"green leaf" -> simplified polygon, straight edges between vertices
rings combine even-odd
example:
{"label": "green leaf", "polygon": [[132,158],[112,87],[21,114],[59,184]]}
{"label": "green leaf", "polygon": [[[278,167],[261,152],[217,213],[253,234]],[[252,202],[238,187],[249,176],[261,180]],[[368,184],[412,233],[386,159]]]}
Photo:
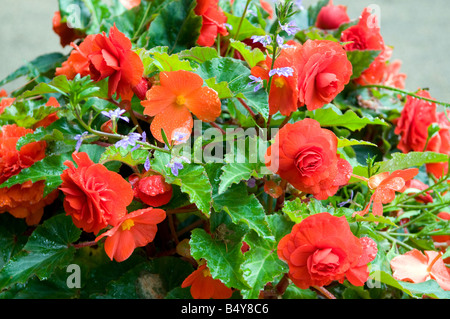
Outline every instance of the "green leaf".
{"label": "green leaf", "polygon": [[202,23],[202,18],[196,15],[194,11],[197,2],[194,0],[176,0],[168,2],[166,6],[161,10],[157,17],[153,20],[147,33],[149,40],[148,48],[156,46],[166,46],[169,48],[168,53],[179,52],[194,47],[199,36]]}
{"label": "green leaf", "polygon": [[260,62],[265,60],[265,56],[263,52],[259,49],[257,48],[253,49],[245,44],[245,43],[231,39],[230,42],[230,46],[237,50],[242,56],[249,66],[251,69],[255,66]]}
{"label": "green leaf", "polygon": [[377,145],[370,142],[366,141],[357,140],[353,139],[339,138],[338,141],[338,146],[336,147],[341,148],[351,146],[360,145],[364,145],[377,146]]}
{"label": "green leaf", "polygon": [[377,50],[354,50],[350,51],[346,51],[347,57],[351,63],[353,68],[353,73],[350,79],[354,79],[359,77],[363,71],[365,71],[375,59],[381,52]]}
{"label": "green leaf", "polygon": [[67,167],[63,163],[71,158],[70,154],[62,154],[60,155],[47,156],[42,160],[35,163],[31,166],[22,170],[19,174],[12,176],[0,186],[1,187],[10,187],[16,184],[21,184],[31,180],[33,183],[37,181],[45,180],[44,197],[59,186],[62,182],[60,176]]}
{"label": "green leaf", "polygon": [[179,170],[177,177],[173,175],[167,165],[170,161],[170,155],[165,153],[157,152],[151,160],[151,168],[159,172],[164,176],[167,183],[178,185],[182,192],[188,194],[191,202],[196,204],[199,210],[200,210],[207,216],[209,216],[211,207],[212,197],[212,187],[205,170],[202,165],[191,163],[183,163],[183,168]]}
{"label": "green leaf", "polygon": [[283,216],[274,214],[267,217],[271,231],[277,234],[276,239],[263,239],[254,232],[250,232],[245,236],[244,241],[251,247],[244,255],[244,261],[241,267],[243,269],[244,277],[251,289],[243,289],[241,292],[245,299],[257,299],[260,292],[268,282],[272,282],[276,277],[284,273],[288,272],[287,264],[279,259],[277,253],[277,248],[278,242],[285,234],[290,232],[293,223],[289,221]]}
{"label": "green leaf", "polygon": [[266,168],[264,158],[260,158],[261,150],[265,151],[267,148],[267,144],[260,138],[251,136],[247,138],[238,137],[236,143],[232,142],[235,146],[233,152],[228,152],[225,156],[225,164],[222,168],[223,173],[220,177],[221,182],[218,191],[219,194],[224,193],[228,187],[229,187],[233,184],[248,180],[252,177],[258,178],[264,175]]}
{"label": "green leaf", "polygon": [[241,17],[235,16],[227,12],[224,12],[227,18],[227,22],[232,28],[231,34],[235,40],[242,41],[254,35],[260,35],[258,36],[266,35],[266,33],[263,29],[252,24],[248,19],[244,18],[240,27],[239,34],[237,38],[234,37],[235,33],[238,28],[241,21]]}
{"label": "green leaf", "polygon": [[70,83],[65,75],[61,75],[54,78],[48,83],[42,82],[35,86],[32,90],[26,91],[17,99],[25,98],[45,94],[53,93],[57,93],[65,95],[70,92]]}
{"label": "green leaf", "polygon": [[381,216],[376,216],[371,213],[364,216],[361,216],[357,214],[355,216],[355,220],[359,222],[364,221],[368,222],[381,223],[389,225],[396,227],[398,227],[389,217]]}
{"label": "green leaf", "polygon": [[314,119],[320,123],[322,127],[344,127],[352,131],[356,131],[361,129],[368,125],[382,125],[386,126],[388,125],[383,119],[366,116],[361,118],[356,113],[351,110],[347,110],[344,114],[337,108],[333,104],[329,104],[320,109],[317,109],[313,111],[307,111],[307,116]]}
{"label": "green leaf", "polygon": [[213,199],[213,206],[216,211],[225,211],[230,216],[234,223],[238,224],[241,223],[248,225],[248,227],[256,231],[262,238],[274,238],[269,228],[265,219],[265,210],[254,194],[248,195],[246,184],[237,184],[237,185],[233,185],[221,194],[214,194]]}
{"label": "green leaf", "polygon": [[4,109],[4,110],[0,115],[0,126],[14,123],[18,126],[27,128],[31,128],[35,124],[49,115],[56,111],[54,107],[48,106],[44,106],[46,102],[42,101],[26,100],[16,100],[12,105]]}
{"label": "green leaf", "polygon": [[106,149],[102,154],[100,158],[99,163],[103,164],[110,161],[118,161],[133,167],[144,163],[149,155],[148,151],[142,149],[138,149],[131,151],[134,146],[129,145],[126,149],[112,145],[106,148]]}
{"label": "green leaf", "polygon": [[30,276],[34,275],[38,276],[42,281],[47,278],[59,267],[67,267],[71,262],[75,252],[75,248],[69,245],[78,240],[81,232],[73,223],[71,217],[62,214],[58,214],[44,222],[42,225],[38,226],[31,236],[21,252],[15,255],[4,267],[0,272],[0,289],[15,283],[25,283]]}
{"label": "green leaf", "polygon": [[215,78],[216,83],[226,82],[234,97],[241,98],[253,109],[267,120],[268,116],[268,96],[264,89],[254,92],[252,87],[248,85],[251,81],[249,77],[251,74],[250,69],[243,64],[243,62],[232,58],[216,58],[205,62],[195,71],[198,74],[204,79],[208,79]]}
{"label": "green leaf", "polygon": [[109,18],[110,14],[110,10],[106,4],[101,0],[59,0],[59,10],[61,14],[61,18],[63,22],[67,22],[73,28],[83,31],[88,34],[92,34],[99,33],[101,24],[103,20]]}
{"label": "green leaf", "polygon": [[184,50],[178,53],[178,56],[183,59],[186,59],[194,61],[200,64],[218,57],[218,54],[216,49],[211,47],[200,47],[196,46],[188,50]]}
{"label": "green leaf", "polygon": [[227,233],[219,236],[225,238],[214,238],[203,229],[194,229],[191,234],[190,243],[191,254],[196,260],[207,259],[207,264],[213,278],[221,280],[226,286],[238,289],[250,289],[249,285],[244,280],[241,265],[243,261],[243,256],[241,250],[241,240],[243,236],[242,230],[237,227],[234,227],[232,223],[229,228],[221,231]]}
{"label": "green leaf", "polygon": [[0,270],[10,259],[10,258],[20,251],[25,244],[27,240],[27,238],[24,234],[27,228],[27,226],[24,220],[19,218],[16,218],[9,214],[0,214],[0,247],[2,248],[0,251]]}
{"label": "green leaf", "polygon": [[392,154],[392,158],[388,160],[381,162],[376,162],[376,167],[379,167],[379,172],[392,172],[396,170],[406,169],[408,168],[419,167],[425,164],[434,163],[446,162],[449,160],[449,156],[445,154],[438,153],[432,152],[410,152],[405,154],[397,152]]}

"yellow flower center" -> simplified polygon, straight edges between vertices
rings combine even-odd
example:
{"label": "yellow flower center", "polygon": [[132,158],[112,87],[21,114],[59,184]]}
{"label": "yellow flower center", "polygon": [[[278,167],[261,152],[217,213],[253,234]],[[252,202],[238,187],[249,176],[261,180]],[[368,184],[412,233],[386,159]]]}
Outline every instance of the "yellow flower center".
{"label": "yellow flower center", "polygon": [[208,277],[211,276],[210,270],[207,268],[205,268],[202,273],[204,277]]}
{"label": "yellow flower center", "polygon": [[130,219],[125,220],[122,224],[121,227],[122,231],[129,230],[134,226],[134,221]]}
{"label": "yellow flower center", "polygon": [[181,96],[177,96],[175,103],[179,106],[180,106],[184,105],[186,101],[185,100],[184,96],[180,95]]}
{"label": "yellow flower center", "polygon": [[284,87],[285,83],[286,83],[284,79],[281,77],[277,77],[279,78],[275,79],[274,83],[277,88],[281,88]]}

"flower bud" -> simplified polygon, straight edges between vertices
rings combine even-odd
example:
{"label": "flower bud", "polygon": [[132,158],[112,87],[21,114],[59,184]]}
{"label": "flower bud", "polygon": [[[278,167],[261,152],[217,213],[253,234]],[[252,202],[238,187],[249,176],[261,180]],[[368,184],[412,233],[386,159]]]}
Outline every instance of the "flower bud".
{"label": "flower bud", "polygon": [[333,5],[332,0],[330,0],[329,4],[323,7],[320,11],[317,17],[316,23],[316,27],[327,30],[336,29],[342,24],[351,21],[347,13],[347,7],[343,5]]}

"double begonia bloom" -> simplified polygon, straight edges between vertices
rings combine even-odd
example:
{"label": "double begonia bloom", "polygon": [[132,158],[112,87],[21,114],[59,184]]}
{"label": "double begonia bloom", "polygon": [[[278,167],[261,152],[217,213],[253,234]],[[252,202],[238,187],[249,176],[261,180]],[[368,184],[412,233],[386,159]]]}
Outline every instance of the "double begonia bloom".
{"label": "double begonia bloom", "polygon": [[377,252],[377,244],[369,237],[357,238],[351,231],[345,216],[337,217],[325,212],[309,216],[293,227],[291,233],[282,238],[279,243],[277,252],[280,259],[286,261],[289,267],[289,276],[295,285],[302,289],[306,289],[312,286],[325,286],[334,281],[342,282],[346,279],[355,286],[363,286],[369,277],[368,264],[375,259]]}
{"label": "double begonia bloom", "polygon": [[111,98],[115,93],[124,100],[131,100],[134,93],[133,89],[141,82],[144,70],[143,64],[138,54],[133,51],[131,41],[113,25],[110,29],[108,37],[104,32],[95,36],[92,51],[89,55],[89,66],[91,78],[95,81],[99,81],[108,78],[108,94]]}
{"label": "double begonia bloom", "polygon": [[[35,225],[39,223],[44,211],[44,207],[52,203],[58,195],[57,191],[52,192],[44,198],[44,193],[45,181],[38,181],[34,183],[27,181],[28,182],[7,187],[0,188],[0,213],[8,212],[17,218],[25,218],[27,225]],[[33,130],[20,127],[15,124],[2,126],[0,133],[0,184],[4,182],[10,177],[19,173],[24,169],[29,167],[38,161],[42,160],[45,156],[46,143],[44,141],[34,142],[22,146],[20,150],[16,149],[17,142],[21,137],[33,132]]]}
{"label": "double begonia bloom", "polygon": [[391,260],[390,265],[393,271],[393,277],[397,280],[415,283],[419,283],[431,280],[435,280],[443,290],[450,291],[450,275],[449,271],[445,265],[440,253],[435,251],[424,251],[424,253],[414,248],[413,250],[409,251],[402,255],[396,256]]}
{"label": "double begonia bloom", "polygon": [[89,63],[89,55],[93,50],[94,40],[97,35],[91,34],[86,37],[83,42],[78,45],[71,43],[71,46],[75,49],[71,51],[71,52],[67,60],[63,62],[61,67],[56,68],[55,76],[64,75],[66,76],[68,80],[73,80],[78,73],[82,77],[88,76],[90,74]]}
{"label": "double begonia bloom", "polygon": [[218,279],[214,279],[211,275],[206,263],[201,265],[192,273],[184,280],[181,286],[182,288],[191,287],[190,290],[191,294],[194,299],[227,299],[231,297],[233,292],[232,289],[228,287],[224,284]]}
{"label": "double begonia bloom", "polygon": [[161,131],[162,129],[170,142],[176,138],[175,133],[181,133],[190,135],[193,127],[193,118],[191,112],[200,120],[206,122],[212,122],[221,114],[221,102],[216,91],[206,86],[203,86],[203,79],[198,75],[188,71],[181,70],[169,72],[160,72],[160,85],[153,85],[151,89],[146,92],[146,100],[141,101],[141,104],[144,108],[144,115],[155,116],[151,123],[151,131],[153,136],[159,141],[164,143]]}
{"label": "double begonia bloom", "polygon": [[332,0],[330,0],[328,4],[320,9],[316,21],[315,26],[321,29],[329,30],[336,29],[344,23],[350,22],[350,19],[347,13],[347,7],[343,5],[334,5]]}
{"label": "double begonia bloom", "polygon": [[[272,79],[269,96],[269,114],[272,115],[279,111],[282,115],[287,116],[298,109],[299,104],[298,99],[298,75],[296,59],[301,49],[301,45],[293,41],[287,42],[291,47],[283,49],[273,65],[273,69],[288,67],[292,68],[293,72],[292,76],[288,76],[273,74]],[[269,73],[272,63],[272,58],[268,55],[265,60],[251,69],[252,75],[260,78],[268,83],[270,78]]]}
{"label": "double begonia bloom", "polygon": [[151,207],[138,210],[127,214],[118,221],[117,225],[102,234],[95,239],[98,241],[103,237],[107,237],[104,244],[105,251],[111,260],[116,260],[117,262],[121,262],[129,258],[133,252],[138,247],[142,247],[153,241],[156,235],[158,229],[157,224],[161,223],[166,217],[165,211],[161,209],[155,209]]}
{"label": "double begonia bloom", "polygon": [[198,37],[197,44],[201,46],[213,46],[218,34],[225,36],[229,34],[224,24],[227,22],[227,18],[218,4],[220,0],[198,0],[197,5],[194,10],[195,14],[202,17],[202,25],[199,38]]}
{"label": "double begonia bloom", "polygon": [[28,181],[21,184],[17,184],[9,187],[0,188],[0,213],[8,212],[16,218],[24,218],[27,225],[37,225],[41,220],[44,213],[44,208],[48,205],[52,204],[58,196],[58,190],[53,191],[44,197],[45,181],[38,181],[34,183],[30,181]]}
{"label": "double begonia bloom", "polygon": [[46,142],[44,141],[34,142],[23,145],[19,151],[16,148],[17,141],[22,137],[30,133],[33,133],[33,130],[17,126],[16,124],[12,124],[8,125],[1,126],[0,137],[0,184],[6,181],[10,177],[19,173],[22,169],[27,168],[36,162],[42,160],[45,156]]}
{"label": "double begonia bloom", "polygon": [[337,153],[337,146],[338,140],[336,136],[332,131],[321,128],[318,121],[307,118],[292,124],[288,123],[280,129],[275,138],[275,142],[268,148],[265,157],[266,166],[273,172],[288,182],[297,189],[308,194],[313,194],[316,199],[324,200],[336,193],[339,187],[348,183],[352,173],[352,167],[345,159],[341,159]]}
{"label": "double begonia bloom", "polygon": [[370,177],[368,181],[368,185],[370,189],[375,190],[370,199],[369,203],[363,211],[353,213],[363,216],[369,212],[370,207],[373,201],[372,213],[376,216],[381,216],[383,213],[383,205],[392,202],[395,198],[396,192],[400,192],[405,189],[406,182],[414,178],[418,174],[419,170],[415,168],[400,170],[392,172],[394,173],[384,172]]}
{"label": "double begonia bloom", "polygon": [[320,108],[329,103],[342,91],[349,82],[353,71],[351,62],[348,60],[346,52],[340,44],[336,42],[327,40],[312,40],[308,39],[303,45],[296,59],[294,67],[298,72],[298,94],[300,106],[306,105],[307,110],[314,110]]}
{"label": "double begonia bloom", "polygon": [[109,225],[115,226],[118,222],[127,212],[127,207],[133,200],[133,191],[131,186],[120,174],[108,170],[104,165],[95,163],[90,159],[87,153],[81,152],[76,152],[71,155],[77,166],[70,160],[63,162],[68,167],[61,175],[62,182],[60,189],[65,195],[63,205],[67,215],[70,215],[75,225],[87,232],[92,232],[96,234],[102,229]]}
{"label": "double begonia bloom", "polygon": [[[407,153],[411,151],[423,152],[427,143],[428,135],[428,127],[433,123],[437,122],[436,104],[409,96],[407,96],[405,104],[401,112],[400,118],[398,120],[394,133],[400,136],[400,140],[397,146],[403,153]],[[421,90],[416,94],[422,97],[431,98],[429,92]]]}
{"label": "double begonia bloom", "polygon": [[142,174],[133,174],[128,178],[133,188],[135,198],[150,206],[155,207],[159,207],[164,205],[168,203],[172,197],[173,191],[171,184],[166,183],[164,177],[158,174],[151,174],[146,173]]}

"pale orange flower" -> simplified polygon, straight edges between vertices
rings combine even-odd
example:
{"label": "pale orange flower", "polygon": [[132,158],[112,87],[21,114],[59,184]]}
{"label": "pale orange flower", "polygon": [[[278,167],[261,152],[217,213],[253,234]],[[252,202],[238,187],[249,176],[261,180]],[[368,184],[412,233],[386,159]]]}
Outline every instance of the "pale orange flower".
{"label": "pale orange flower", "polygon": [[151,126],[151,131],[154,137],[160,142],[164,142],[161,132],[162,128],[169,141],[175,139],[174,132],[188,133],[188,137],[193,127],[193,119],[191,112],[200,120],[206,122],[212,122],[221,114],[221,103],[216,91],[206,86],[203,86],[203,80],[198,74],[182,70],[170,72],[160,72],[160,85],[153,85],[151,89],[146,92],[146,100],[141,101],[142,106],[145,108],[144,115],[154,116]]}

